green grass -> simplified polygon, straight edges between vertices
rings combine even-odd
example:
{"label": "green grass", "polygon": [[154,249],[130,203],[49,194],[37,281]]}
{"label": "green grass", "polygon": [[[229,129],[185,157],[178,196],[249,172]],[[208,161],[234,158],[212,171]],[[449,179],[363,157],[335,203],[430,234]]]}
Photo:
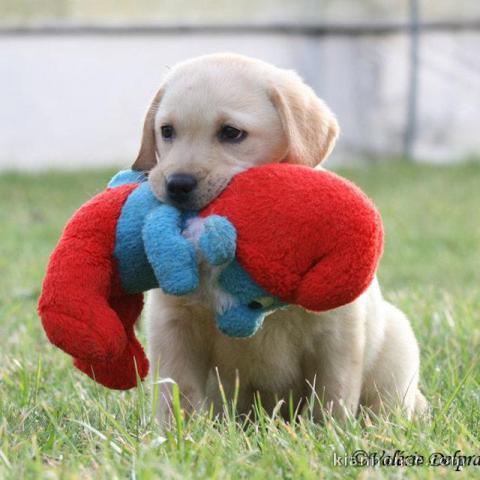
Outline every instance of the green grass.
{"label": "green grass", "polygon": [[[379,274],[385,296],[405,310],[410,317],[422,350],[421,386],[433,409],[432,421],[405,422],[400,415],[363,427],[358,420],[342,425],[329,421],[321,427],[305,418],[293,425],[260,414],[256,422],[240,425],[231,418],[219,423],[205,414],[185,422],[178,416],[177,428],[161,433],[152,420],[149,385],[132,392],[119,393],[103,389],[72,368],[69,358],[47,343],[36,314],[36,303],[46,262],[63,226],[76,207],[104,186],[112,172],[52,173],[37,175],[4,174],[0,179],[0,478],[96,479],[131,478],[334,478],[422,476],[426,478],[459,477],[452,468],[384,468],[380,471],[332,466],[334,452],[339,455],[362,449],[371,452],[402,450],[427,455],[432,452],[480,454],[480,213],[480,163],[448,167],[413,166],[396,162],[341,172],[358,183],[376,201],[384,217],[386,229],[386,249]],[[469,478],[480,477],[480,467],[469,467],[462,472]]]}

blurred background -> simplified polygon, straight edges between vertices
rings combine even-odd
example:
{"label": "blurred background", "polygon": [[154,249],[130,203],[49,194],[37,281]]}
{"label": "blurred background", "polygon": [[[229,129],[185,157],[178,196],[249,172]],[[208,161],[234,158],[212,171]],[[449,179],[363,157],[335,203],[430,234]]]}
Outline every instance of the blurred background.
{"label": "blurred background", "polygon": [[0,0],[0,169],[39,170],[50,168],[72,169],[102,166],[127,166],[132,162],[139,144],[143,115],[167,68],[180,60],[210,52],[231,51],[253,56],[283,67],[297,70],[338,115],[342,135],[329,165],[407,158],[419,162],[450,163],[475,158],[480,152],[480,0],[244,0],[240,1],[148,0]]}

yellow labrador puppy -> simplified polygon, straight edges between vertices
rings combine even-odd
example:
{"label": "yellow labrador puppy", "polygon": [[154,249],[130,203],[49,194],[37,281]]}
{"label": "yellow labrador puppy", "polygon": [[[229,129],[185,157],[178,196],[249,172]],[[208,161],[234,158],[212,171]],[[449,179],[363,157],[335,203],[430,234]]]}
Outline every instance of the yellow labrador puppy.
{"label": "yellow labrador puppy", "polygon": [[[282,400],[293,398],[294,404],[316,395],[314,414],[320,420],[326,408],[339,418],[356,413],[361,404],[379,413],[400,404],[408,415],[426,409],[426,402],[418,390],[419,354],[417,343],[409,322],[403,313],[383,299],[376,279],[364,294],[351,304],[320,314],[293,307],[275,312],[265,319],[263,328],[251,339],[235,339],[224,336],[215,328],[212,305],[217,299],[204,288],[203,293],[179,298],[166,295],[158,290],[151,292],[147,311],[150,361],[154,378],[171,378],[179,385],[184,409],[189,412],[211,403],[220,411],[222,407],[219,392],[217,374],[228,398],[233,397],[237,377],[239,381],[238,412],[250,412],[255,396],[259,395],[263,406],[270,411]],[[329,109],[296,74],[257,60],[233,54],[214,54],[200,57],[178,64],[167,74],[146,115],[141,148],[133,168],[150,171],[149,182],[160,199],[182,208],[201,209],[222,191],[234,175],[253,166],[273,162],[301,163],[314,167],[327,157],[335,143],[339,130],[335,117]],[[171,414],[171,383],[161,383],[157,411],[160,421],[168,421]]]}

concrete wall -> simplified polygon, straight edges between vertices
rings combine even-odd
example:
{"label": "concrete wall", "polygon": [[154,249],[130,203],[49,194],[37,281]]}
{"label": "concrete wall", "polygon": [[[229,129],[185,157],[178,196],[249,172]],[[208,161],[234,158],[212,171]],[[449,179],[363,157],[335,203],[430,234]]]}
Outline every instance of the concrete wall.
{"label": "concrete wall", "polygon": [[[384,158],[402,153],[405,126],[408,79],[408,41],[405,35],[367,36],[239,35],[170,35],[4,36],[0,38],[0,169],[40,169],[54,167],[71,168],[112,165],[127,166],[136,155],[144,112],[166,69],[177,61],[193,56],[216,51],[232,51],[254,56],[283,67],[296,69],[330,105],[337,114],[342,128],[342,136],[331,162],[369,157]],[[429,33],[422,38],[420,57],[419,123],[414,152],[419,160],[449,161],[480,153],[480,136],[477,130],[480,123],[480,33],[435,34]]]}

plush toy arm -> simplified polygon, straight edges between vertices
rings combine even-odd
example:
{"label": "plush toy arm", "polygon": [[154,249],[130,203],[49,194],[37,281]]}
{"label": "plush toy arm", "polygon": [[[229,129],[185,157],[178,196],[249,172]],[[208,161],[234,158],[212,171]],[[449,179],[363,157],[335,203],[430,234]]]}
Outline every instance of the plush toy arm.
{"label": "plush toy arm", "polygon": [[108,188],[112,188],[128,184],[145,182],[147,180],[147,176],[145,172],[130,170],[124,170],[120,171],[114,175],[108,184]]}
{"label": "plush toy arm", "polygon": [[200,249],[206,261],[212,265],[221,265],[229,262],[233,260],[235,256],[236,246],[236,239],[237,237],[235,227],[224,217],[216,215],[211,215],[205,219],[203,225],[204,229],[200,237],[199,244]]}
{"label": "plush toy arm", "polygon": [[159,285],[166,293],[174,295],[182,295],[190,293],[198,287],[199,278],[195,247],[192,242],[184,238],[181,233],[182,221],[182,213],[177,209],[169,205],[160,205],[149,213],[145,222],[142,233],[146,255],[158,281]]}
{"label": "plush toy arm", "polygon": [[380,225],[370,238],[358,237],[354,249],[346,247],[340,247],[334,252],[327,255],[308,271],[301,280],[294,295],[293,302],[309,310],[318,311],[326,311],[349,303],[353,301],[366,290],[374,278],[379,256],[383,243],[383,234]]}

